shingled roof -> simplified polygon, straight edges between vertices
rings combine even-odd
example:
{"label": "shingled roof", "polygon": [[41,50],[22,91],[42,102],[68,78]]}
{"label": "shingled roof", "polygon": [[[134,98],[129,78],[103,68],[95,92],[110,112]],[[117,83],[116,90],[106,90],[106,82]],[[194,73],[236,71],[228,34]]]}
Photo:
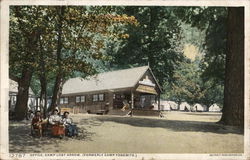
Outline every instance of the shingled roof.
{"label": "shingled roof", "polygon": [[148,69],[151,69],[147,66],[141,66],[143,67],[139,67],[121,70],[107,72],[98,74],[96,77],[92,77],[88,79],[83,79],[79,77],[75,78],[72,78],[65,82],[63,86],[62,95],[68,94],[72,94],[90,92],[98,91],[103,90],[110,90],[126,88],[133,88],[142,77]]}

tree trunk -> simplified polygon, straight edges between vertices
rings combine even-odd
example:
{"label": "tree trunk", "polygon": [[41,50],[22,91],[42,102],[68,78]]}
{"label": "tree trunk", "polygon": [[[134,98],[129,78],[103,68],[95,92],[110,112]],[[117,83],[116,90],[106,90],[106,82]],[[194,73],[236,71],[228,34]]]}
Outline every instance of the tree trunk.
{"label": "tree trunk", "polygon": [[40,109],[43,109],[44,118],[46,116],[47,108],[47,86],[46,75],[45,77],[44,73],[41,75],[40,76],[41,91],[40,94],[40,107],[43,107]]}
{"label": "tree trunk", "polygon": [[28,109],[27,104],[29,96],[29,89],[30,83],[32,76],[32,71],[28,69],[24,69],[22,73],[22,77],[19,79],[18,84],[18,92],[16,105],[15,110],[15,119],[18,120],[23,120],[25,117]]}
{"label": "tree trunk", "polygon": [[51,111],[51,110],[55,109],[55,108],[57,105],[58,100],[60,95],[59,92],[62,85],[62,78],[61,74],[58,74],[56,77],[56,78],[53,91],[51,106],[49,110]]}
{"label": "tree trunk", "polygon": [[228,41],[227,43],[228,51],[226,55],[226,68],[225,75],[224,98],[224,106],[222,110],[223,114],[220,122],[224,124],[229,125],[239,126],[244,129],[244,7],[230,7],[228,10]]}
{"label": "tree trunk", "polygon": [[46,72],[45,59],[46,55],[45,55],[46,53],[43,48],[43,44],[42,43],[41,38],[39,38],[40,55],[40,72],[39,76],[41,89],[40,96],[40,106],[42,106],[43,114],[44,118],[45,118],[47,114],[46,115],[47,109],[47,81],[46,74],[47,70]]}
{"label": "tree trunk", "polygon": [[[27,104],[29,96],[29,88],[31,80],[33,73],[33,67],[30,65],[24,65],[22,72],[22,76],[18,81],[18,92],[16,105],[15,110],[15,119],[18,120],[22,120],[25,118],[28,109]],[[20,30],[26,33],[27,39],[27,44],[25,44],[26,48],[27,48],[26,53],[26,58],[27,58],[26,62],[31,62],[35,61],[35,57],[33,53],[37,53],[37,43],[40,36],[40,33],[38,29],[37,28],[29,32],[26,32],[21,29],[23,29],[22,26],[23,23],[19,18],[18,21],[20,24]],[[20,12],[20,8],[17,7],[15,10],[15,15],[16,13],[17,17],[22,17],[22,15]]]}
{"label": "tree trunk", "polygon": [[61,57],[62,45],[62,29],[63,17],[65,8],[66,7],[63,6],[59,7],[58,12],[59,19],[57,29],[58,34],[57,45],[57,64],[59,69],[57,74],[56,77],[56,78],[53,91],[51,106],[49,110],[53,110],[57,106],[57,102],[60,95],[59,90],[60,92],[60,88],[62,88],[63,75],[62,70],[62,66],[61,61],[62,61]]}

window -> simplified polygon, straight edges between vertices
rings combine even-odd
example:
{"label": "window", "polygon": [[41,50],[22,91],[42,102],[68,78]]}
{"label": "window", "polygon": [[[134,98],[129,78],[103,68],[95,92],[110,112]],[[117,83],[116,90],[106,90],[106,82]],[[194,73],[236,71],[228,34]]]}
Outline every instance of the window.
{"label": "window", "polygon": [[68,104],[68,97],[65,97],[64,99],[64,103],[67,104]]}
{"label": "window", "polygon": [[93,95],[93,100],[94,102],[98,101],[98,95],[96,94],[97,95]]}
{"label": "window", "polygon": [[60,98],[60,104],[63,104],[64,101],[63,98]]}
{"label": "window", "polygon": [[85,102],[85,96],[76,96],[76,103],[83,102]]}
{"label": "window", "polygon": [[85,96],[81,96],[81,102],[85,102]]}
{"label": "window", "polygon": [[68,104],[68,97],[63,97],[61,98],[60,99],[60,104]]}
{"label": "window", "polygon": [[102,101],[104,101],[104,94],[97,94],[93,95],[93,102]]}
{"label": "window", "polygon": [[104,101],[104,94],[99,94],[99,101]]}
{"label": "window", "polygon": [[81,97],[80,96],[76,96],[76,103],[79,103],[81,99]]}

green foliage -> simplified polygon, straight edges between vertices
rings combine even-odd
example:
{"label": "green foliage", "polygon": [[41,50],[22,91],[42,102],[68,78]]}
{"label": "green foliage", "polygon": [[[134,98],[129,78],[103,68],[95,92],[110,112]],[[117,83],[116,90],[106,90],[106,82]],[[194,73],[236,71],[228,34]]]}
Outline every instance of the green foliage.
{"label": "green foliage", "polygon": [[40,33],[39,32],[38,28],[41,28],[41,31],[43,26],[40,20],[42,15],[42,14],[41,10],[37,7],[26,6],[24,7],[10,7],[10,36],[9,51],[10,69],[10,73],[15,75],[16,76],[21,77],[21,71],[25,68],[33,68],[38,65],[37,64],[35,60],[37,57],[37,47],[38,37]]}
{"label": "green foliage", "polygon": [[203,80],[207,80],[211,78],[217,83],[224,84],[225,67],[225,63],[227,32],[227,7],[187,7],[183,8],[181,7],[175,9],[175,14],[185,23],[189,24],[194,27],[198,28],[201,32],[205,32],[205,38],[202,47],[200,48],[202,52],[204,52],[203,58],[201,64],[201,68],[204,70],[202,74]]}
{"label": "green foliage", "polygon": [[[174,72],[173,78],[175,79],[174,84],[173,82],[172,88],[166,88],[166,92],[169,92],[171,93],[168,98],[175,100],[179,102],[186,101],[192,104],[195,103],[197,103],[204,95],[204,93],[202,91],[202,84],[200,80],[200,75],[201,73],[197,64],[196,63],[192,63],[190,60],[186,60],[186,62],[179,63],[177,68]],[[167,89],[170,89],[170,90],[167,91]]]}
{"label": "green foliage", "polygon": [[173,71],[175,68],[177,63],[182,60],[183,56],[181,52],[181,39],[180,35],[181,31],[181,25],[174,15],[171,7],[145,7],[129,6],[127,7],[120,7],[116,8],[118,13],[124,13],[130,16],[134,16],[138,21],[139,25],[135,27],[135,26],[128,25],[124,30],[129,36],[126,40],[118,43],[107,42],[107,52],[112,58],[110,64],[110,68],[125,68],[145,65],[149,64],[158,80],[162,84],[167,81],[172,81]]}
{"label": "green foliage", "polygon": [[[139,6],[125,6],[121,7],[113,6],[89,6],[85,7],[79,6],[12,6],[10,9],[10,73],[20,78],[23,68],[31,68],[35,73],[31,83],[31,86],[36,94],[39,95],[40,89],[38,80],[39,76],[46,76],[48,87],[48,95],[51,96],[55,76],[58,72],[62,72],[65,79],[71,77],[80,76],[84,77],[108,70],[126,68],[140,66],[149,64],[155,75],[165,90],[163,98],[179,101],[186,101],[190,103],[197,103],[210,104],[215,102],[222,104],[223,98],[223,88],[225,64],[226,40],[226,20],[227,9],[218,7],[163,7],[157,6],[151,7]],[[188,43],[197,46],[202,54],[201,59],[197,58],[194,62],[185,58],[182,51],[183,45]],[[59,27],[61,27],[61,43],[62,47],[60,57],[57,56],[59,33]]]}
{"label": "green foliage", "polygon": [[188,62],[180,63],[180,68],[175,71],[174,77],[177,78],[173,86],[169,84],[165,84],[166,91],[171,90],[162,97],[180,101],[186,101],[190,103],[200,103],[208,105],[215,103],[223,105],[224,93],[225,65],[226,45],[227,25],[226,27],[227,19],[227,8],[217,7],[180,7],[175,9],[174,14],[182,21],[184,30],[184,35],[187,36],[183,38],[184,43],[190,43],[197,46],[199,49],[201,59],[198,60],[198,56],[195,62]]}
{"label": "green foliage", "polygon": [[[109,29],[112,26],[126,25],[129,24],[138,25],[134,16],[111,14],[111,7],[93,7],[71,6],[10,6],[10,74],[21,77],[22,69],[29,68],[35,73],[34,80],[32,80],[33,88],[38,93],[38,77],[43,76],[49,80],[49,86],[55,78],[55,74],[61,72],[64,76],[66,78],[75,74],[75,72],[82,73],[81,76],[86,77],[86,76],[96,74],[98,71],[98,62],[107,60],[107,56],[103,55],[101,50],[104,46],[104,40],[107,39],[122,38],[126,37],[126,34],[121,34],[117,31]],[[60,54],[57,54],[59,45],[62,49]],[[61,37],[60,42],[59,41],[59,36]]]}
{"label": "green foliage", "polygon": [[208,106],[212,105],[214,103],[221,105],[223,104],[223,85],[219,85],[214,83],[215,82],[211,79],[207,80],[209,81],[204,81],[201,77],[202,73],[203,73],[200,67],[199,68],[200,62],[201,64],[200,59],[197,58],[194,62],[191,61],[187,59],[186,61],[179,63],[179,65],[175,71],[173,76],[175,80],[173,84],[171,85],[167,83],[164,84],[165,94],[163,94],[162,98],[171,100],[179,102],[187,102],[191,104],[200,103],[200,104],[204,104]]}

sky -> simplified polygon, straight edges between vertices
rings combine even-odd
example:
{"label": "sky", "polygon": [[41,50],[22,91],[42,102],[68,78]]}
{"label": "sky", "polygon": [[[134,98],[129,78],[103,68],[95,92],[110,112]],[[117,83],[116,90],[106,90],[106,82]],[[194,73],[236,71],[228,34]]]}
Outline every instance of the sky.
{"label": "sky", "polygon": [[189,44],[185,44],[184,47],[183,51],[185,56],[192,60],[195,60],[195,57],[198,55],[199,51],[198,53],[198,49],[195,45]]}

